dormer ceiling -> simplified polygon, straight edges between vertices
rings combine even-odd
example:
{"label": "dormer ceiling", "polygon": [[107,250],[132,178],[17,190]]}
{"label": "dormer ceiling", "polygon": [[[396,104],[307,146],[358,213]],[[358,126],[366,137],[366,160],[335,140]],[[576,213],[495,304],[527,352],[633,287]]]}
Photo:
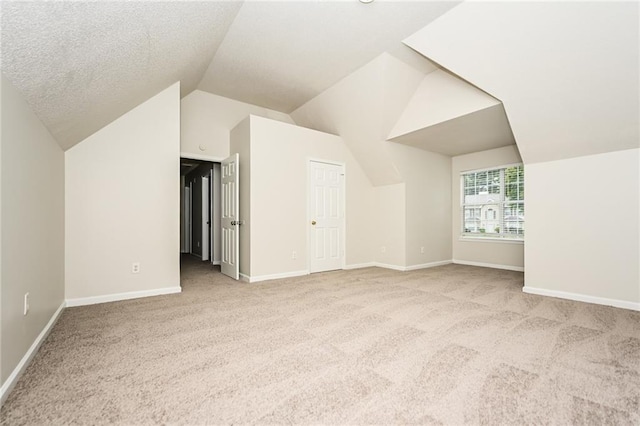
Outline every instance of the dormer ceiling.
{"label": "dormer ceiling", "polygon": [[444,70],[438,69],[426,75],[389,135],[388,140],[451,156],[492,149],[516,144],[502,104],[499,100]]}
{"label": "dormer ceiling", "polygon": [[2,73],[21,93],[64,150],[69,148],[176,81],[181,80],[182,97],[198,88],[212,93],[288,113],[311,99],[364,64],[386,51],[397,51],[402,47],[401,41],[455,6],[459,2],[375,2],[367,4],[354,0],[337,2],[252,2],[217,1],[205,2],[1,2]]}

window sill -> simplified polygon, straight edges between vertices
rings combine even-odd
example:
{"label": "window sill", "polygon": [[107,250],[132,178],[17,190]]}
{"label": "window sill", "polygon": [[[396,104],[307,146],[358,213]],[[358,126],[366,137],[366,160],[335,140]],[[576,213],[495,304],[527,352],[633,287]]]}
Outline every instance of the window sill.
{"label": "window sill", "polygon": [[484,237],[460,236],[458,240],[464,242],[481,242],[496,243],[519,244],[524,244],[524,239],[510,239],[504,238]]}

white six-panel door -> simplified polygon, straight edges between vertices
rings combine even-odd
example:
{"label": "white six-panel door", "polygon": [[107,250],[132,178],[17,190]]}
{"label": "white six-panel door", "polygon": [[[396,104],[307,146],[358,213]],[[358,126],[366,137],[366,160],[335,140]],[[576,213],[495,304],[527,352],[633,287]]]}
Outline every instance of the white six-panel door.
{"label": "white six-panel door", "polygon": [[309,268],[311,273],[339,269],[343,268],[344,248],[344,166],[314,161],[310,161],[309,168],[309,190],[308,194],[309,202]]}
{"label": "white six-panel door", "polygon": [[235,279],[239,279],[239,188],[238,181],[239,177],[238,164],[239,157],[237,153],[221,162],[222,200],[222,213],[221,217],[222,227],[222,247],[221,270],[223,274]]}

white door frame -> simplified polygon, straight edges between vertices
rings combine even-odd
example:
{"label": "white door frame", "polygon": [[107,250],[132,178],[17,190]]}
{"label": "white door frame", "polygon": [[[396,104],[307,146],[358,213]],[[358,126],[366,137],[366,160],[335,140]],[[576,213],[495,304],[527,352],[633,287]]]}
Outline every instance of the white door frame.
{"label": "white door frame", "polygon": [[210,188],[209,197],[210,204],[209,202],[210,232],[210,261],[213,265],[214,263],[215,256],[214,252],[214,248],[215,234],[214,230],[215,226],[214,219],[214,181],[213,164],[209,176]]}
{"label": "white door frame", "polygon": [[221,163],[225,158],[221,157],[217,157],[204,155],[194,154],[185,152],[181,152],[180,154],[180,158],[196,160],[199,160],[211,162]]}
{"label": "white door frame", "polygon": [[347,176],[346,167],[346,163],[335,161],[311,157],[307,157],[307,176],[306,187],[307,197],[306,201],[307,205],[307,228],[308,230],[306,234],[307,242],[307,271],[311,271],[311,259],[312,251],[310,234],[312,229],[310,224],[313,219],[311,216],[310,205],[310,199],[311,195],[309,191],[311,179],[311,169],[312,163],[322,163],[342,167],[343,178],[342,181],[342,200],[344,211],[342,219],[342,227],[343,231],[340,237],[341,255],[341,268],[345,270],[346,262],[346,214],[347,210],[346,197],[346,182]]}
{"label": "white door frame", "polygon": [[212,252],[211,261],[213,265],[221,265],[221,243],[222,245],[221,214],[221,163],[214,163],[212,171],[212,197],[211,201],[212,221],[212,241]]}
{"label": "white door frame", "polygon": [[193,182],[190,182],[189,185],[189,221],[189,242],[188,249],[190,254],[194,254],[193,251]]}
{"label": "white door frame", "polygon": [[[221,163],[225,159],[222,157],[218,157],[186,152],[180,152],[180,158],[206,161],[214,163]],[[220,241],[222,237],[221,232],[217,232],[213,229],[216,224],[212,223],[211,230],[211,242],[213,242],[216,237]],[[187,249],[187,253],[192,253],[191,240],[192,231],[190,225],[187,229],[189,233],[189,244],[186,249]],[[215,260],[216,254],[215,256],[213,243],[212,243],[211,262],[216,265],[220,264],[220,260]],[[214,186],[212,184],[211,211],[217,207],[214,205],[215,199]],[[218,181],[216,191],[218,195],[220,194],[221,182]],[[189,226],[191,219],[189,216]],[[217,209],[221,208],[218,204]]]}
{"label": "white door frame", "polygon": [[191,186],[183,186],[184,198],[183,202],[184,216],[184,224],[183,224],[184,242],[183,253],[191,253],[191,219]]}
{"label": "white door frame", "polygon": [[209,229],[210,221],[209,217],[210,209],[210,200],[209,177],[201,177],[201,183],[202,187],[201,189],[202,197],[201,210],[202,214],[201,218],[202,230],[201,259],[203,261],[209,260],[210,252],[210,227]]}

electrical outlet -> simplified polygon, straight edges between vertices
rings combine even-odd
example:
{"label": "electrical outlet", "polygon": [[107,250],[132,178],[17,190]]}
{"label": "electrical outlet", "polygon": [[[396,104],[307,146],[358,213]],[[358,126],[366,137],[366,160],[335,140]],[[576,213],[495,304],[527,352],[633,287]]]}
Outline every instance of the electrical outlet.
{"label": "electrical outlet", "polygon": [[140,264],[139,262],[136,262],[132,263],[132,273],[134,274],[138,274],[140,271]]}
{"label": "electrical outlet", "polygon": [[27,291],[24,296],[24,306],[23,315],[27,315],[29,311],[30,306],[29,305],[29,294]]}
{"label": "electrical outlet", "polygon": [[421,247],[420,249],[420,253],[423,254],[425,253],[425,247]]}
{"label": "electrical outlet", "polygon": [[294,260],[297,259],[297,253],[296,251],[292,251],[292,256],[290,257]]}
{"label": "electrical outlet", "polygon": [[386,246],[381,246],[381,253],[386,253]]}

